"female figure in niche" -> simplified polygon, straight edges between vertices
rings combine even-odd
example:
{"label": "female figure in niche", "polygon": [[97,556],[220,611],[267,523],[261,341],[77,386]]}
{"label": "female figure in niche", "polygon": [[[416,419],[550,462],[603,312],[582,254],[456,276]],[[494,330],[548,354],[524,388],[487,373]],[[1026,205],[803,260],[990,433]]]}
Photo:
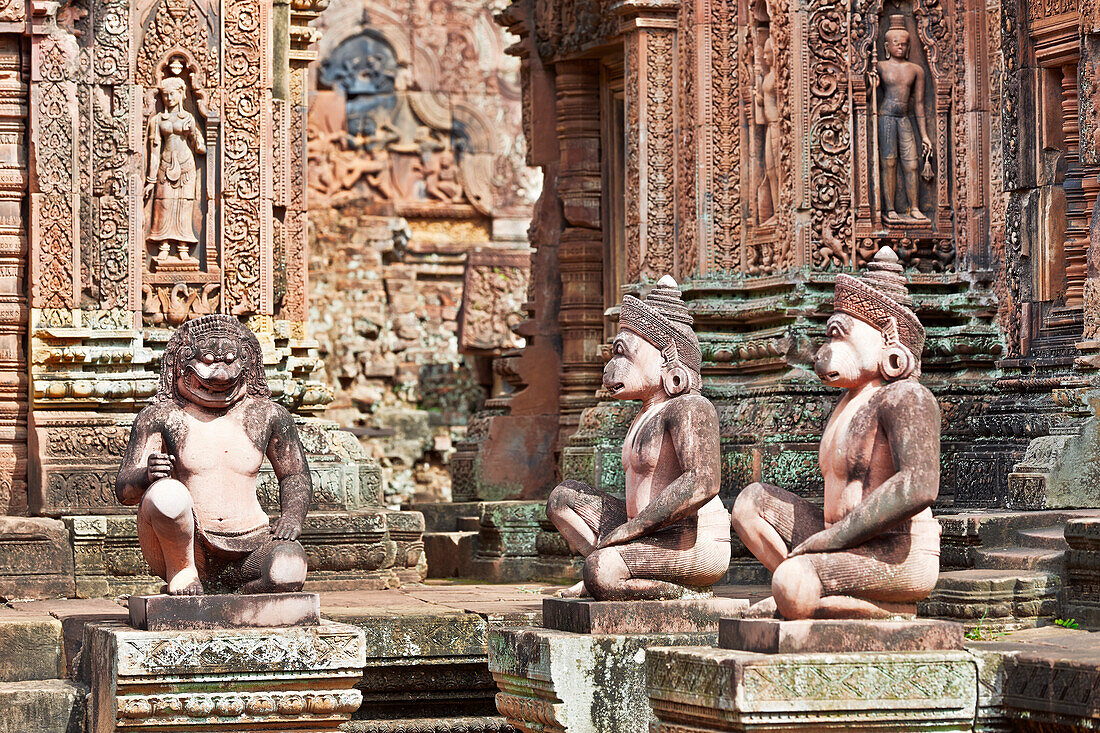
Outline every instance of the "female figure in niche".
{"label": "female figure in niche", "polygon": [[190,246],[198,242],[193,223],[196,202],[197,180],[195,154],[206,154],[205,143],[194,116],[182,107],[186,92],[184,81],[177,77],[168,77],[158,85],[165,110],[150,119],[148,131],[149,147],[149,168],[144,191],[145,198],[153,197],[152,224],[149,240],[160,245],[155,261],[162,262],[169,258],[171,244],[175,244],[177,258],[182,262],[198,264],[190,252]]}
{"label": "female figure in niche", "polygon": [[[763,45],[763,73],[759,86],[754,95],[756,103],[763,114],[763,120],[766,125],[764,144],[764,168],[767,188],[761,187],[758,197],[759,221],[761,225],[774,225],[779,201],[780,182],[778,165],[779,159],[780,117],[777,92],[776,53],[774,42],[769,36]],[[763,201],[770,193],[770,201]]]}

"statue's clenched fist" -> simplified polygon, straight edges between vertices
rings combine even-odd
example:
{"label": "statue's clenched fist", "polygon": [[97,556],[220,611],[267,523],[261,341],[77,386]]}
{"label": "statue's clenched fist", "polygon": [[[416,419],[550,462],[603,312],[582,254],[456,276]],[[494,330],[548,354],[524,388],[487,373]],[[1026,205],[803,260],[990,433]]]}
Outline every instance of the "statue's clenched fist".
{"label": "statue's clenched fist", "polygon": [[153,452],[149,456],[147,464],[147,471],[148,481],[150,484],[160,479],[170,477],[174,466],[175,458],[171,454],[157,452]]}

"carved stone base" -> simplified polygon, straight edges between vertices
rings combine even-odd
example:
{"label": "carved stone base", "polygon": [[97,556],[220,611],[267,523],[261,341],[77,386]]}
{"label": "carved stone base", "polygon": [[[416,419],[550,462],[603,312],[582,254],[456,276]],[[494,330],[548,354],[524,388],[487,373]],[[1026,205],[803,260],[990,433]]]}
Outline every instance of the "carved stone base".
{"label": "carved stone base", "polygon": [[973,728],[978,697],[975,660],[965,651],[926,651],[895,653],[809,654],[763,654],[700,647],[649,650],[645,656],[649,700],[657,721],[651,733],[670,733],[687,729],[696,732],[768,730],[772,732],[818,730],[901,731],[929,730],[970,732]]}
{"label": "carved stone base", "polygon": [[547,598],[543,600],[543,624],[546,628],[576,633],[593,634],[620,634],[709,632],[718,628],[721,617],[741,614],[748,606],[748,601],[740,599],[701,597],[690,599],[643,601],[597,601],[590,599]]}
{"label": "carved stone base", "polygon": [[489,668],[500,691],[496,697],[497,709],[512,726],[527,731],[590,733],[613,731],[620,733],[646,733],[653,718],[646,697],[644,668],[638,661],[640,653],[649,647],[715,643],[717,633],[657,634],[579,634],[536,628],[494,629],[489,631]]}
{"label": "carved stone base", "polygon": [[0,595],[7,600],[72,596],[74,591],[73,560],[68,533],[63,523],[57,520],[42,518],[0,517]]}
{"label": "carved stone base", "polygon": [[[417,582],[423,578],[422,557],[423,517],[417,513],[374,509],[352,512],[311,512],[307,517],[301,541],[307,553],[309,566],[305,590],[312,591],[395,587],[404,582]],[[141,554],[134,515],[66,517],[65,521],[72,537],[77,596],[90,598],[122,594],[155,594],[161,591],[164,581],[151,575]]]}
{"label": "carved stone base", "polygon": [[196,596],[179,595],[130,596],[128,603],[130,625],[138,629],[151,631],[269,627],[313,626],[320,624],[319,596],[313,593],[269,593],[265,594],[200,595]]}
{"label": "carved stone base", "polygon": [[783,653],[811,653],[900,652],[930,650],[962,650],[964,625],[954,622],[922,619],[916,620],[798,620],[722,618],[719,625],[719,647],[726,649],[768,654]]}
{"label": "carved stone base", "polygon": [[299,733],[335,730],[359,707],[363,695],[353,687],[361,677],[366,658],[363,632],[345,624],[326,623],[303,628],[181,631],[139,631],[117,623],[87,628],[82,671],[90,686],[89,733],[109,733],[116,730],[234,731],[268,729]]}

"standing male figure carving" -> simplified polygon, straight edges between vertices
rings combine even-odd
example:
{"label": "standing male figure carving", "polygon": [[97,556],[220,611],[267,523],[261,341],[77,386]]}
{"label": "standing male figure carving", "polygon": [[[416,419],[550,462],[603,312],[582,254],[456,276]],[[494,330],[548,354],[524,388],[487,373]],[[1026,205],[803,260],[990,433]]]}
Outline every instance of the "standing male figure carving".
{"label": "standing male figure carving", "polygon": [[[886,59],[876,62],[874,69],[868,76],[872,94],[876,94],[880,79],[885,93],[878,111],[878,145],[881,158],[885,219],[889,222],[927,222],[929,218],[919,209],[919,188],[918,171],[920,154],[929,155],[932,148],[932,142],[928,134],[924,108],[925,74],[921,66],[909,60],[910,48],[910,36],[901,15],[892,15],[885,36]],[[902,168],[902,179],[907,201],[907,210],[900,217],[896,209],[899,154]],[[921,149],[919,153],[910,118],[910,101],[921,139]]]}

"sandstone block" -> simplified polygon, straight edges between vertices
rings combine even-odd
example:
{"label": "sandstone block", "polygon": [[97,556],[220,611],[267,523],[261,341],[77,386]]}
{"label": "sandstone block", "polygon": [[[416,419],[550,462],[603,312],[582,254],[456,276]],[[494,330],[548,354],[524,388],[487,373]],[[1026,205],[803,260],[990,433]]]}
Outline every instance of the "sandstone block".
{"label": "sandstone block", "polygon": [[698,733],[722,731],[768,730],[773,732],[817,730],[872,731],[905,731],[926,730],[972,732],[978,700],[976,660],[962,650],[866,653],[761,654],[703,647],[651,648],[646,653],[646,676],[649,699],[656,721],[650,733],[669,733],[687,728]]}
{"label": "sandstone block", "polygon": [[320,609],[319,596],[315,593],[271,593],[266,594],[179,596],[162,595],[144,596],[131,596],[128,604],[130,625],[138,629],[154,631],[189,629],[219,629],[261,627],[313,626],[320,623]]}
{"label": "sandstone block", "polygon": [[705,598],[656,601],[597,601],[590,599],[547,598],[543,600],[543,625],[549,629],[586,634],[634,634],[712,632],[716,630],[722,617],[740,614],[749,606],[747,600],[709,597]]}
{"label": "sandstone block", "polygon": [[363,695],[352,687],[361,678],[365,660],[363,632],[344,624],[324,623],[316,626],[273,629],[143,631],[116,624],[89,626],[83,652],[88,662],[81,666],[91,688],[88,733],[110,733],[120,728],[130,731],[236,731],[275,729],[289,733],[318,733],[336,729],[358,709]]}
{"label": "sandstone block", "polygon": [[73,558],[69,534],[63,522],[55,519],[0,516],[0,596],[6,599],[35,599],[73,596],[75,590]]}
{"label": "sandstone block", "polygon": [[64,672],[62,652],[62,624],[58,619],[45,615],[9,612],[0,614],[0,681],[27,681],[52,679],[62,677]]}
{"label": "sandstone block", "polygon": [[497,695],[497,709],[517,729],[579,733],[647,733],[654,718],[647,701],[645,667],[641,662],[645,650],[651,647],[715,643],[717,633],[619,634],[580,634],[529,627],[513,629],[490,629],[489,634],[489,667],[500,691]]}
{"label": "sandstone block", "polygon": [[769,654],[784,653],[881,652],[898,652],[932,650],[955,650],[963,648],[963,624],[952,622],[922,619],[890,621],[876,620],[796,620],[722,618],[719,627],[719,644],[720,648]]}
{"label": "sandstone block", "polygon": [[65,680],[53,679],[37,681],[11,682],[0,684],[0,710],[4,711],[0,719],[0,733],[83,733],[84,702],[87,691],[83,686]]}

